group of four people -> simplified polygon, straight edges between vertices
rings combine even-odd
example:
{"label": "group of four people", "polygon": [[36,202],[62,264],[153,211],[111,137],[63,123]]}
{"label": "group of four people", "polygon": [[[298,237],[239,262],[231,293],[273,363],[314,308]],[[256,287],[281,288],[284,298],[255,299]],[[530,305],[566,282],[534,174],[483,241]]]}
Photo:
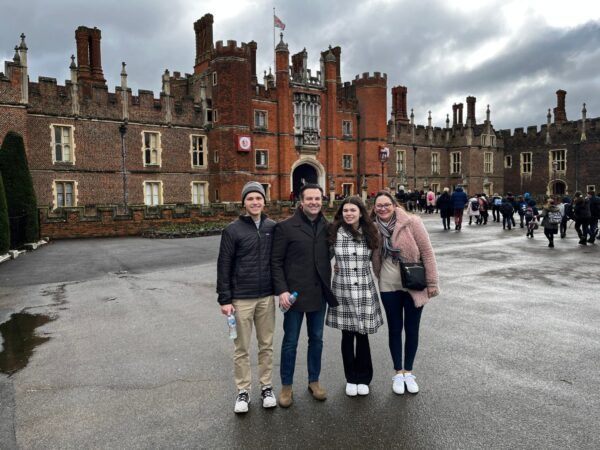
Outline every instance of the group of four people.
{"label": "group of four people", "polygon": [[[368,395],[373,372],[368,335],[376,332],[383,322],[378,292],[371,268],[377,277],[381,299],[388,320],[389,343],[394,369],[392,388],[396,394],[417,393],[419,389],[412,371],[418,344],[419,326],[423,306],[430,298],[439,294],[436,261],[428,234],[420,218],[405,211],[387,191],[375,194],[373,211],[369,214],[359,197],[346,197],[339,207],[331,224],[322,213],[323,190],[318,184],[305,184],[300,191],[300,203],[293,216],[277,224],[265,216],[265,191],[258,182],[249,182],[242,188],[242,204],[246,212],[225,228],[222,235],[218,261],[217,285],[218,301],[223,315],[235,314],[238,336],[234,340],[234,375],[238,392],[234,409],[237,414],[247,412],[250,401],[251,376],[249,351],[253,325],[257,332],[259,377],[263,407],[270,408],[277,405],[272,385],[273,341],[275,326],[275,295],[284,313],[280,368],[281,386],[279,405],[286,408],[292,405],[295,362],[301,327],[305,317],[308,339],[307,357],[308,389],[316,400],[325,400],[328,394],[320,382],[324,324],[342,331],[341,349],[348,396]],[[403,286],[400,270],[400,261],[421,262],[425,268],[426,288],[422,290],[408,290]],[[292,305],[290,295],[298,292],[298,299]]]}

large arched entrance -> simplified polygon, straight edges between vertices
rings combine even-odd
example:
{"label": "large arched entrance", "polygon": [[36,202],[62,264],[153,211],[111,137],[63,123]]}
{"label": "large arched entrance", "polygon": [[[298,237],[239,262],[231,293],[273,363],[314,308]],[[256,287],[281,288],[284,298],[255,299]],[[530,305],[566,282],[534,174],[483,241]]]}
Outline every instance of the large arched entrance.
{"label": "large arched entrance", "polygon": [[319,181],[317,170],[312,164],[304,163],[299,165],[293,170],[292,175],[292,186],[295,197],[298,197],[301,188],[304,184],[309,183],[318,183]]}
{"label": "large arched entrance", "polygon": [[549,187],[549,191],[552,195],[557,196],[564,196],[566,192],[566,183],[560,180],[556,180],[552,182],[551,182]]}

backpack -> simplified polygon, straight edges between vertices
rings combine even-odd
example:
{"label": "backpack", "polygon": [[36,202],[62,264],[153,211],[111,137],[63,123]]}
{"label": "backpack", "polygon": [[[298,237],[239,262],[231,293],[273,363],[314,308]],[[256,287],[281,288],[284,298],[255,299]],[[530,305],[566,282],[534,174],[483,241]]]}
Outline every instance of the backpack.
{"label": "backpack", "polygon": [[470,206],[472,211],[479,211],[479,206],[480,208],[479,202],[477,200],[473,200],[472,202],[471,200]]}
{"label": "backpack", "polygon": [[562,220],[562,216],[560,212],[561,211],[549,211],[548,214],[548,222],[551,224],[560,224]]}
{"label": "backpack", "polygon": [[531,207],[527,207],[525,211],[525,217],[528,221],[529,220],[533,219],[534,215],[533,208]]}
{"label": "backpack", "polygon": [[501,206],[502,204],[502,199],[500,198],[496,198],[494,201],[494,205],[497,206]]}

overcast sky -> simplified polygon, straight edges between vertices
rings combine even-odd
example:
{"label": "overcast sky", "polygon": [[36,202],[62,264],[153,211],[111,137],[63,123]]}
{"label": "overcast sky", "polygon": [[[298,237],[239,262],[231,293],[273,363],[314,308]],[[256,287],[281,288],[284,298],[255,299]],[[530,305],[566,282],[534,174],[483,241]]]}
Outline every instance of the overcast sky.
{"label": "overcast sky", "polygon": [[102,65],[111,93],[120,82],[121,61],[127,62],[128,84],[133,90],[150,89],[158,96],[161,84],[160,78],[165,69],[189,74],[193,71],[195,44],[193,22],[209,12],[214,15],[213,40],[257,41],[257,70],[259,78],[273,63],[273,6],[278,17],[285,23],[284,39],[292,55],[306,48],[312,73],[319,69],[319,54],[330,45],[342,47],[342,79],[349,82],[358,74],[377,71],[388,74],[388,110],[392,86],[405,85],[408,89],[408,109],[414,108],[416,124],[426,124],[429,109],[435,126],[445,126],[446,114],[451,113],[453,103],[464,102],[468,95],[477,97],[476,116],[478,123],[485,119],[486,104],[490,104],[492,122],[496,130],[545,124],[547,110],[556,106],[556,89],[566,89],[567,118],[571,120],[580,119],[583,102],[587,103],[588,117],[600,117],[600,2],[596,0],[371,0],[278,0],[274,1],[250,0],[229,1],[223,0],[22,0],[3,3],[0,19],[0,59],[11,60],[21,32],[26,33],[30,79],[36,81],[39,76],[55,77],[61,85],[69,76],[70,55],[76,52],[74,32],[79,25],[102,29]]}

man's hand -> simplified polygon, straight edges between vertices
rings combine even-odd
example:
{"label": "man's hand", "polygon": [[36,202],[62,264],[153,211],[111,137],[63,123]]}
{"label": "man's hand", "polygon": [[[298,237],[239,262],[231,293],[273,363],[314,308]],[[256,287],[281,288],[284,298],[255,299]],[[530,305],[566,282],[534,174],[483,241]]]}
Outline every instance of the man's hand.
{"label": "man's hand", "polygon": [[286,292],[281,293],[279,296],[279,306],[285,309],[290,309],[291,305],[289,301],[290,294],[291,293],[286,291]]}
{"label": "man's hand", "polygon": [[427,290],[428,298],[431,298],[436,296],[439,295],[439,291],[437,287],[427,287]]}
{"label": "man's hand", "polygon": [[222,314],[228,316],[226,315],[234,314],[235,310],[235,309],[232,304],[224,304],[226,305],[221,305],[221,310]]}

